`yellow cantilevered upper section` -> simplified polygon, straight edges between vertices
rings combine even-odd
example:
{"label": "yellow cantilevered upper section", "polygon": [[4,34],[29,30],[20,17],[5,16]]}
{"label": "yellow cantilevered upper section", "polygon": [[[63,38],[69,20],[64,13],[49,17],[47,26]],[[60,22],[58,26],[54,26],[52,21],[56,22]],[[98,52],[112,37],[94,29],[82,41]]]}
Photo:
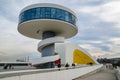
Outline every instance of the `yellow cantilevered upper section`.
{"label": "yellow cantilevered upper section", "polygon": [[96,64],[94,60],[86,54],[83,52],[77,49],[75,49],[73,53],[73,62],[77,64],[86,64],[91,63]]}

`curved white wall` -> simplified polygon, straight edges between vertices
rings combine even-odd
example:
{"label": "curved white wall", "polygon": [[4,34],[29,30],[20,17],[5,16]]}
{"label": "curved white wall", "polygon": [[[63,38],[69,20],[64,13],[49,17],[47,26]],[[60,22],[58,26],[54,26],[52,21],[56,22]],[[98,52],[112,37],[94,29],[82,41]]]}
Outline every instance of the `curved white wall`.
{"label": "curved white wall", "polygon": [[30,5],[22,9],[20,13],[21,13],[29,9],[39,7],[52,7],[62,9],[72,13],[72,14],[76,16],[76,15],[72,10],[68,8],[57,4],[49,3],[40,3],[36,4]]}
{"label": "curved white wall", "polygon": [[37,65],[49,62],[52,62],[59,59],[59,55],[57,55],[53,56],[43,57],[37,58],[32,60],[32,65]]}
{"label": "curved white wall", "polygon": [[69,42],[70,43],[56,43],[55,46],[55,52],[59,54],[61,59],[61,63],[64,64],[68,63],[71,64],[73,63],[73,53],[75,49],[77,49],[85,53],[87,54],[85,55],[87,55],[91,58],[96,62],[97,65],[99,63],[87,52],[79,46],[77,44]]}
{"label": "curved white wall", "polygon": [[47,45],[54,43],[57,43],[55,42],[59,43],[63,43],[64,41],[64,37],[53,37],[45,39],[40,42],[39,42],[38,46],[38,50],[41,51],[41,49]]}
{"label": "curved white wall", "polygon": [[117,67],[117,76],[118,80],[120,80],[120,67]]}

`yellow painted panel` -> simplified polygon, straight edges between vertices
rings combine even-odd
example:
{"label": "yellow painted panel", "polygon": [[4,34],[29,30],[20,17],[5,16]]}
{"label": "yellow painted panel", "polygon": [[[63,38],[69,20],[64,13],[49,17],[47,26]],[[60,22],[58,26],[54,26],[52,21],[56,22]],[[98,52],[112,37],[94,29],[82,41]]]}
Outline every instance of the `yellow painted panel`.
{"label": "yellow painted panel", "polygon": [[92,59],[87,55],[83,52],[77,49],[75,49],[73,53],[73,62],[77,64],[86,64],[92,62],[90,63],[96,64],[94,60]]}

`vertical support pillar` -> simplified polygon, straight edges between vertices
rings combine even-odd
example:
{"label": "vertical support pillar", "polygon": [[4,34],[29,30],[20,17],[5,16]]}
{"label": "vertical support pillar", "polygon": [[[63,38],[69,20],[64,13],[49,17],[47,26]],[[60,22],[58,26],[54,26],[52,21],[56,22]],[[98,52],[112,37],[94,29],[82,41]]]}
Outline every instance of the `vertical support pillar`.
{"label": "vertical support pillar", "polygon": [[[54,43],[53,43],[49,45],[48,45],[41,49],[43,50],[41,51],[42,53],[42,57],[53,56],[54,54]],[[44,32],[43,33],[43,37],[42,35],[43,39],[43,40],[48,38],[56,36],[55,35],[55,33],[50,31],[46,31]],[[45,63],[41,65],[41,68],[53,68],[54,67],[54,63],[52,62],[47,62],[49,63]]]}

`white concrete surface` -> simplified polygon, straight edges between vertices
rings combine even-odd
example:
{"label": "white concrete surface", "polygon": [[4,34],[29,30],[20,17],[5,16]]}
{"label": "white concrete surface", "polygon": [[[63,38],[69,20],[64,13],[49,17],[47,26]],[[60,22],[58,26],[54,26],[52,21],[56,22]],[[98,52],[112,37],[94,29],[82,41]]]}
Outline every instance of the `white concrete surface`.
{"label": "white concrete surface", "polygon": [[117,67],[117,76],[118,80],[120,80],[120,67]]}
{"label": "white concrete surface", "polygon": [[43,40],[39,42],[38,47],[38,51],[41,52],[42,48],[53,43],[64,43],[64,37],[60,37],[57,36],[49,38]]}
{"label": "white concrete surface", "polygon": [[43,57],[37,58],[32,60],[32,65],[36,65],[45,63],[50,62],[52,62],[59,59],[59,55],[56,55],[54,56]]}
{"label": "white concrete surface", "polygon": [[71,80],[75,78],[86,74],[96,70],[102,67],[102,65],[95,65],[93,66],[86,67],[71,69],[58,71],[54,71],[48,72],[30,74],[14,76],[12,77],[0,78],[0,80]]}
{"label": "white concrete surface", "polygon": [[36,4],[30,5],[21,10],[21,12],[19,13],[21,13],[29,9],[39,7],[52,7],[62,9],[71,13],[76,16],[76,15],[72,10],[68,8],[57,4],[49,3],[40,3]]}
{"label": "white concrete surface", "polygon": [[83,52],[96,62],[97,65],[99,63],[86,51],[76,44],[71,42],[67,43],[55,43],[55,52],[59,54],[61,59],[61,64],[66,64],[68,62],[70,64],[74,63],[73,62],[73,54],[75,49],[77,49]]}
{"label": "white concrete surface", "polygon": [[[78,27],[72,24],[65,21],[63,21],[55,19],[32,19],[34,20],[30,20],[23,22],[22,23],[18,25],[18,31],[22,34],[28,37],[38,39],[42,39],[42,33],[45,31],[51,31],[56,33],[56,36],[61,36],[65,38],[65,39],[70,38],[76,35],[78,31]],[[39,30],[39,34],[37,33]]]}
{"label": "white concrete surface", "polygon": [[116,70],[112,69],[113,70],[106,68],[102,68],[99,72],[89,75],[81,77],[80,77],[77,79],[74,80],[118,80],[116,76]]}

